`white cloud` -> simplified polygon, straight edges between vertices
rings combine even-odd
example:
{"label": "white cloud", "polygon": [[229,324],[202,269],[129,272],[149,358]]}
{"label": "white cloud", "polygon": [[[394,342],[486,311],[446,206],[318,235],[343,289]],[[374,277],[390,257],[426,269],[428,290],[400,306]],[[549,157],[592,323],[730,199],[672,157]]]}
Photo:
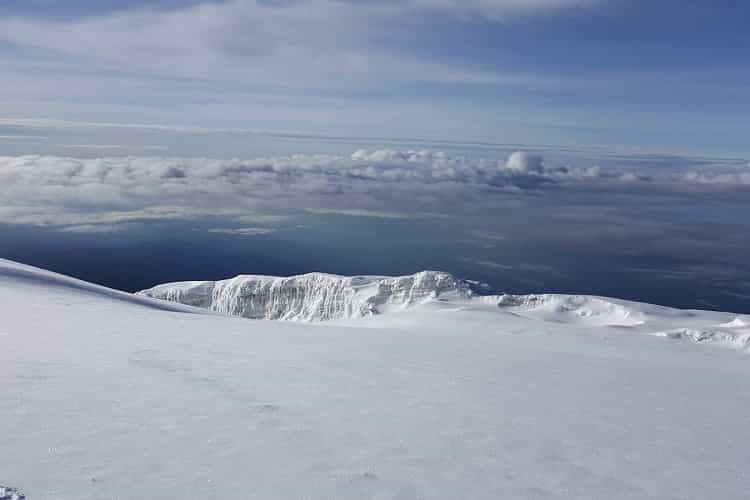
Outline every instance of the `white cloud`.
{"label": "white cloud", "polygon": [[512,153],[506,163],[506,168],[518,172],[532,172],[541,173],[545,171],[543,158],[539,155],[530,154],[524,151],[517,151]]}

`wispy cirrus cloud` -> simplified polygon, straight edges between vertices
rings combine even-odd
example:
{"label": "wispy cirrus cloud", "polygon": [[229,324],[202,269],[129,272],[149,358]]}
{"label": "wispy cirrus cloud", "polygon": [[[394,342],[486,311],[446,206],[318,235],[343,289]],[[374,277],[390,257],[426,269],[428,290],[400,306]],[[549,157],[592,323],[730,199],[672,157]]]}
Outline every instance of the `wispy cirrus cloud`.
{"label": "wispy cirrus cloud", "polygon": [[590,3],[583,0],[536,0],[531,2],[490,0],[467,2],[424,0],[397,2],[343,2],[331,0],[304,0],[289,2],[261,2],[252,0],[192,4],[176,9],[163,10],[142,6],[79,18],[58,18],[8,17],[0,19],[0,40],[22,49],[47,51],[59,63],[78,65],[86,72],[137,73],[158,77],[230,81],[235,84],[280,85],[286,88],[349,88],[353,85],[368,87],[415,82],[518,83],[526,80],[523,76],[477,71],[396,50],[391,45],[382,43],[383,36],[396,40],[415,27],[413,19],[431,10],[449,16],[455,13],[527,13]]}
{"label": "wispy cirrus cloud", "polygon": [[[643,68],[633,62],[630,44],[642,45],[639,28],[652,25],[648,9],[605,0],[396,0],[382,1],[292,0],[166,1],[125,0],[88,9],[68,9],[67,3],[46,2],[43,9],[20,8],[0,10],[0,62],[4,66],[0,84],[0,107],[7,116],[141,123],[206,124],[217,127],[240,126],[331,134],[392,135],[486,141],[501,136],[524,143],[615,144],[677,147],[680,151],[745,154],[743,96],[746,92],[746,66],[742,57],[723,65],[689,64],[675,69],[664,63]],[[696,41],[735,35],[707,31],[668,42],[677,60],[694,51]],[[613,38],[602,37],[601,20],[621,19],[625,15]],[[681,104],[695,99],[706,102],[698,119]],[[664,15],[679,19],[682,10],[670,5]],[[644,47],[636,59],[647,60],[652,52]],[[663,33],[646,33],[663,43]]]}
{"label": "wispy cirrus cloud", "polygon": [[535,15],[548,13],[555,10],[590,6],[602,0],[412,0],[412,4],[421,7],[442,10],[449,10],[464,15],[471,13],[485,16],[491,19],[505,19],[509,17],[521,15]]}

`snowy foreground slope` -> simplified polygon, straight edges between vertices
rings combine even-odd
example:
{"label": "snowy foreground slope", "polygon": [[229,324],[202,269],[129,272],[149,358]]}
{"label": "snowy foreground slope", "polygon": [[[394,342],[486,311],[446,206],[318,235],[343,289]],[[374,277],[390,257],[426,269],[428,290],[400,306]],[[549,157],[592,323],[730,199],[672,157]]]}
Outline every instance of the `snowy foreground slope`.
{"label": "snowy foreground slope", "polygon": [[445,294],[387,314],[315,324],[246,320],[108,290],[0,259],[0,430],[0,486],[15,488],[34,499],[436,498],[741,499],[750,491],[750,392],[747,388],[750,360],[744,349],[728,349],[681,341],[682,333],[660,338],[649,334],[669,332],[725,332],[737,340],[747,331],[747,319],[730,314],[674,310],[602,298],[551,296],[503,298],[504,303]]}

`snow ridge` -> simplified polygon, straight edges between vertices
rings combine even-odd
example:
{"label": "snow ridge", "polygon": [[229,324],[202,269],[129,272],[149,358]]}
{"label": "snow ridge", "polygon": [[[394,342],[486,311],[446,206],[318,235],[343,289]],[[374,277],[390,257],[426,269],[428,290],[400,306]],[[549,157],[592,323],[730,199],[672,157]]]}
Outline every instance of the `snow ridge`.
{"label": "snow ridge", "polygon": [[434,271],[424,271],[413,275],[398,277],[366,276],[347,277],[321,273],[312,273],[284,278],[258,275],[243,275],[220,281],[195,281],[161,284],[137,294],[203,308],[231,315],[257,319],[268,319],[313,322],[337,319],[358,318],[413,306],[448,294],[459,297],[468,298],[472,293],[468,284],[447,273]]}
{"label": "snow ridge", "polygon": [[187,308],[177,304],[169,304],[146,297],[137,297],[130,293],[125,292],[90,283],[60,274],[0,258],[0,287],[12,288],[17,287],[37,287],[42,290],[56,290],[69,293],[110,299],[132,305],[173,312],[182,312],[196,314],[205,314],[205,311]]}

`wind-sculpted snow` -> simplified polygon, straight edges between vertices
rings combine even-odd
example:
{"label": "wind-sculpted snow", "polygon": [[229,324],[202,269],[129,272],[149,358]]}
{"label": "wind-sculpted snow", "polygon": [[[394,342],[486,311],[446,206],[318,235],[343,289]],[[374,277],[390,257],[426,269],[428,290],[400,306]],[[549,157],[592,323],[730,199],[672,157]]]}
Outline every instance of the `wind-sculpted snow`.
{"label": "wind-sculpted snow", "polygon": [[497,298],[497,306],[518,309],[522,315],[529,315],[533,317],[560,322],[575,323],[596,326],[632,326],[644,323],[643,313],[613,300],[597,297],[577,295],[536,294],[534,295],[503,295]]}
{"label": "wind-sculpted snow", "polygon": [[285,278],[268,276],[246,275],[220,281],[167,283],[138,293],[142,295],[204,308],[223,313],[247,318],[304,321],[308,322],[361,317],[377,314],[396,308],[406,308],[446,294],[464,297],[472,295],[468,285],[447,273],[426,271],[409,276],[393,277],[359,276],[349,277],[319,273],[313,273]]}

